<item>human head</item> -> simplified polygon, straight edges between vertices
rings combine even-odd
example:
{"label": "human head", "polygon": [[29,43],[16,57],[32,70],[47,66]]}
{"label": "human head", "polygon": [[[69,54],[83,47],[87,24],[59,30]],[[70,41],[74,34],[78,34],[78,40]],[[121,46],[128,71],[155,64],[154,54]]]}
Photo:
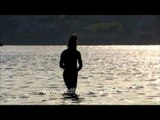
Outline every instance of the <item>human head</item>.
{"label": "human head", "polygon": [[70,49],[76,49],[77,45],[77,40],[78,40],[77,36],[73,35],[71,35],[68,41],[68,43],[67,47]]}

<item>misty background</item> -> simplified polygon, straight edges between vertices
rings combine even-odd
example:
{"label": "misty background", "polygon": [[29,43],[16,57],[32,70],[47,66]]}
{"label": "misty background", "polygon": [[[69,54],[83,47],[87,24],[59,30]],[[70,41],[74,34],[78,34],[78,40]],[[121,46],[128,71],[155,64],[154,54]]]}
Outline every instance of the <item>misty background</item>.
{"label": "misty background", "polygon": [[160,43],[159,37],[160,29],[160,15],[0,15],[0,41],[7,45],[63,45],[67,43],[68,38],[72,33],[76,33],[78,36],[80,45],[143,45],[147,45],[151,44],[154,45]]}

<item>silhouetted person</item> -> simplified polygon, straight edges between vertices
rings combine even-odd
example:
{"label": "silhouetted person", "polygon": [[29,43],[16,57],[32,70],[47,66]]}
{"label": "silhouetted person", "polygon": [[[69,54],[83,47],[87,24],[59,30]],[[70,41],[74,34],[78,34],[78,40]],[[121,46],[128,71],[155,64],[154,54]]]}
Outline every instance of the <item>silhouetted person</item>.
{"label": "silhouetted person", "polygon": [[[63,70],[64,68],[63,77],[64,81],[66,86],[67,86],[68,90],[68,92],[72,94],[73,92],[74,94],[77,86],[78,71],[81,70],[82,66],[82,61],[80,52],[77,49],[77,39],[79,39],[75,36],[70,36],[69,40],[68,41],[68,46],[67,44],[68,49],[64,50],[61,54],[60,62],[60,66]],[[79,66],[76,64],[79,63]]]}

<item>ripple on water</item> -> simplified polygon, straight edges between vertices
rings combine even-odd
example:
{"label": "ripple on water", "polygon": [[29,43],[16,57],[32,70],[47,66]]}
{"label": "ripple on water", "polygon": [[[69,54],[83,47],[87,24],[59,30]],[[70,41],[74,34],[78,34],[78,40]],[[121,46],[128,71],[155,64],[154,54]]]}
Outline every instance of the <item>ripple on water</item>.
{"label": "ripple on water", "polygon": [[156,99],[160,101],[160,96],[147,96],[147,99]]}
{"label": "ripple on water", "polygon": [[15,68],[8,67],[4,69],[7,70],[13,69]]}
{"label": "ripple on water", "polygon": [[50,78],[46,79],[48,80],[54,80],[54,78],[52,77]]}
{"label": "ripple on water", "polygon": [[129,92],[129,90],[121,89],[120,89],[116,91],[118,92],[116,93],[120,93]]}
{"label": "ripple on water", "polygon": [[81,79],[88,79],[88,77],[81,77]]}
{"label": "ripple on water", "polygon": [[109,93],[100,93],[100,96],[104,97],[109,95],[107,94]]}
{"label": "ripple on water", "polygon": [[144,85],[133,84],[128,88],[131,89],[143,89],[144,87]]}
{"label": "ripple on water", "polygon": [[146,79],[148,80],[144,80],[147,81],[156,81],[158,79]]}
{"label": "ripple on water", "polygon": [[50,98],[47,100],[57,100],[59,98]]}
{"label": "ripple on water", "polygon": [[20,86],[20,88],[29,88],[29,86]]}
{"label": "ripple on water", "polygon": [[145,95],[144,91],[143,93],[136,93],[139,95]]}
{"label": "ripple on water", "polygon": [[29,94],[36,95],[46,95],[46,93],[42,92],[33,92]]}
{"label": "ripple on water", "polygon": [[151,84],[147,84],[147,86],[156,86],[154,87],[159,86],[158,84],[154,83],[149,83]]}
{"label": "ripple on water", "polygon": [[19,98],[29,98],[29,96],[24,95],[20,95],[22,96],[19,96]]}
{"label": "ripple on water", "polygon": [[15,81],[11,79],[9,80],[5,80],[5,82],[13,82]]}
{"label": "ripple on water", "polygon": [[96,97],[98,96],[94,93],[96,92],[89,92],[84,95],[87,95],[89,97]]}
{"label": "ripple on water", "polygon": [[46,102],[48,100],[43,99],[45,100],[41,100],[41,102]]}
{"label": "ripple on water", "polygon": [[106,77],[105,80],[113,80],[113,77]]}
{"label": "ripple on water", "polygon": [[35,82],[33,82],[26,82],[26,84],[31,84]]}
{"label": "ripple on water", "polygon": [[60,86],[56,84],[49,84],[48,88],[60,88]]}

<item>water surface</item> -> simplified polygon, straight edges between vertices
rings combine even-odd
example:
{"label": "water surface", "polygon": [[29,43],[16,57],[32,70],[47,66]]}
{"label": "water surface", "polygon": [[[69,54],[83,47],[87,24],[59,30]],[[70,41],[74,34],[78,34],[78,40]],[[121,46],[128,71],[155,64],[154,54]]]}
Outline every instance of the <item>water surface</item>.
{"label": "water surface", "polygon": [[93,104],[104,105],[131,104],[160,104],[160,46],[159,45],[155,46],[79,46],[78,49],[81,53],[83,62],[83,69],[79,73],[78,81],[77,94],[79,94],[80,99],[66,99],[62,96],[62,92],[66,90],[63,80],[62,75],[63,70],[59,68],[59,61],[61,52],[67,47],[63,46],[4,46],[0,48],[0,53],[1,57],[0,62],[0,84],[0,104],[41,104],[49,105],[70,104]]}

